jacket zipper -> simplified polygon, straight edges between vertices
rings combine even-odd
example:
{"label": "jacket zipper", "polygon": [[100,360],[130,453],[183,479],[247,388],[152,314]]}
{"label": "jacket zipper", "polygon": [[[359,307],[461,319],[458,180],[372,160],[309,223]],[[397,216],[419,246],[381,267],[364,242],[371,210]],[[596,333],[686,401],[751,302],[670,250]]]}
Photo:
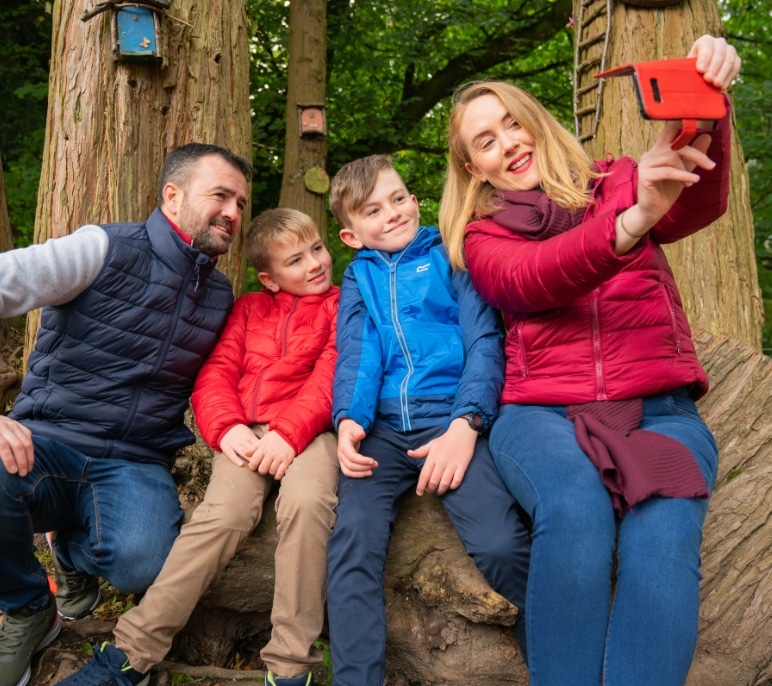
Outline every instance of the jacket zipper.
{"label": "jacket zipper", "polygon": [[528,369],[527,358],[522,333],[523,321],[518,321],[515,327],[514,334],[515,332],[515,338],[518,346],[520,358],[521,374],[523,379],[528,378]]}
{"label": "jacket zipper", "polygon": [[590,311],[592,334],[593,355],[595,367],[596,377],[597,400],[607,400],[607,394],[605,388],[605,383],[603,367],[600,326],[599,317],[599,289],[595,289],[592,293],[590,303]]}
{"label": "jacket zipper", "polygon": [[[172,341],[177,329],[177,324],[180,320],[180,314],[187,296],[187,289],[190,278],[194,273],[196,276],[196,289],[198,286],[198,279],[199,265],[196,263],[184,280],[183,285],[178,295],[174,314],[171,319],[172,324],[159,352],[157,361],[153,372],[153,376],[157,376],[166,361],[166,357]],[[131,406],[127,413],[126,420],[120,433],[120,438],[124,438],[127,434],[133,425],[133,422],[140,399],[142,389],[136,388],[133,394]]]}
{"label": "jacket zipper", "polygon": [[[288,331],[290,319],[296,309],[300,297],[295,297],[292,305],[285,316],[282,328],[281,341],[280,359],[286,356],[287,350]],[[254,387],[254,393],[250,419],[252,422],[256,421],[256,411],[259,395],[258,391],[261,385],[265,370],[259,374],[259,375]]]}

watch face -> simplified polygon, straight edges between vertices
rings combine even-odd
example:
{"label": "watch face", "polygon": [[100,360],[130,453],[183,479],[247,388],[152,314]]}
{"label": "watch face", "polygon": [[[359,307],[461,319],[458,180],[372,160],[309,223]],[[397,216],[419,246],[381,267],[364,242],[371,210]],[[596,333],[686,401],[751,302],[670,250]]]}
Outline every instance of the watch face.
{"label": "watch face", "polygon": [[482,418],[478,414],[469,412],[465,416],[471,428],[480,433],[483,429],[483,422]]}

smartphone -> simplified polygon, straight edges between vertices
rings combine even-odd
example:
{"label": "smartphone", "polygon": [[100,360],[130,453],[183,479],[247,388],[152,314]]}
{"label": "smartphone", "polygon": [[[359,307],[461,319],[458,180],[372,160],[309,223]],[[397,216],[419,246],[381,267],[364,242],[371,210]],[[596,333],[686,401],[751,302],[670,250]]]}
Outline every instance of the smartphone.
{"label": "smartphone", "polygon": [[725,116],[726,108],[723,96],[720,90],[707,83],[701,74],[696,70],[696,58],[682,58],[632,63],[596,74],[594,78],[600,78],[633,75],[635,90],[640,112],[643,117],[650,120],[684,120],[684,135],[678,137],[673,145],[674,148],[681,147],[692,140],[686,137],[695,133],[697,120],[718,120]]}

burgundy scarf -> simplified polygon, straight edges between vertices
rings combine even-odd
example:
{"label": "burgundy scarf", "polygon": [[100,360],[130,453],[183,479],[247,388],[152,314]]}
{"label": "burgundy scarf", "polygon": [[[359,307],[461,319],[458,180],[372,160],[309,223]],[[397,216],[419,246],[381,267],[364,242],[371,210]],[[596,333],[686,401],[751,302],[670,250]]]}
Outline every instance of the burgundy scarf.
{"label": "burgundy scarf", "polygon": [[581,223],[585,213],[584,207],[573,214],[548,197],[543,191],[534,190],[530,191],[501,191],[496,195],[500,207],[490,217],[498,224],[533,240],[545,240],[568,230]]}

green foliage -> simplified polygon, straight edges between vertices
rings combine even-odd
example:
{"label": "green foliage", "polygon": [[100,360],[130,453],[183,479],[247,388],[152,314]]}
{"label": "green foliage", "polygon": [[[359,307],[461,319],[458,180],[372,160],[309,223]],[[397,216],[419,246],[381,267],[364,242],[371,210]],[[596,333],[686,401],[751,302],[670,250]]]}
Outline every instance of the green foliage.
{"label": "green foliage", "polygon": [[[391,154],[412,193],[419,198],[423,223],[436,224],[445,164],[447,118],[453,89],[467,81],[485,76],[513,79],[539,97],[566,123],[571,117],[572,35],[566,30],[571,10],[570,0],[533,0],[513,3],[509,0],[360,0],[329,0],[327,65],[328,171],[332,176],[344,163],[361,156],[377,153]],[[258,179],[253,197],[255,213],[278,203],[283,161],[289,3],[272,0],[249,0],[248,13],[254,19],[251,82],[256,175]],[[335,239],[331,241],[336,276],[340,276],[352,253]],[[330,236],[338,234],[336,224],[330,216]]]}
{"label": "green foliage", "polygon": [[765,318],[763,341],[765,352],[772,354],[772,160],[769,141],[772,137],[772,112],[769,107],[772,100],[772,7],[767,0],[721,0],[720,5],[728,37],[743,58],[743,69],[734,89],[737,124],[750,179],[750,196],[755,228],[755,242],[759,279],[764,300]]}
{"label": "green foliage", "polygon": [[[389,153],[420,203],[423,223],[436,223],[445,163],[445,134],[452,90],[466,81],[484,77],[512,79],[535,95],[567,126],[572,126],[572,33],[566,28],[572,8],[571,0],[342,0],[328,0],[328,44],[327,57],[328,173],[333,174],[348,160],[372,153]],[[32,238],[44,137],[51,30],[50,4],[40,0],[19,0],[0,9],[6,39],[0,46],[0,143],[13,236],[17,245],[27,244]],[[764,347],[772,350],[772,162],[768,142],[772,135],[772,10],[768,0],[718,0],[727,34],[743,58],[743,71],[734,90],[738,128],[749,170],[759,272],[766,312]],[[247,0],[252,61],[250,73],[255,172],[253,212],[277,206],[282,178],[287,83],[289,0]],[[352,252],[333,239],[331,245],[336,276],[340,276]],[[247,275],[250,287],[258,285],[255,274]],[[335,236],[338,228],[330,217],[330,235]]]}
{"label": "green foliage", "polygon": [[15,4],[7,3],[0,11],[0,23],[4,28],[4,40],[0,44],[0,99],[3,108],[0,118],[0,150],[2,157],[12,235],[16,245],[25,245],[32,241],[37,194],[42,160],[47,104],[49,61],[51,47],[51,25],[50,4],[39,0],[21,0]]}

